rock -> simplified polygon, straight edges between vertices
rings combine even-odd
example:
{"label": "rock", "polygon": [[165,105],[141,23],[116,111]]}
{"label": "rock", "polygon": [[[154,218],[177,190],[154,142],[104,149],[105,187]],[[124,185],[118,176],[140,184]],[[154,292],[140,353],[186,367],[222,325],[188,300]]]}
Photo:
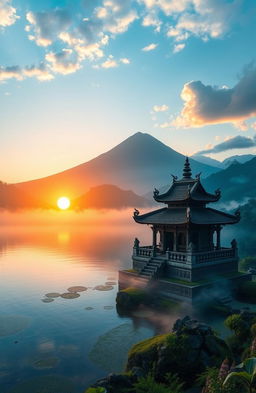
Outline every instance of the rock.
{"label": "rock", "polygon": [[216,336],[211,328],[205,324],[199,322],[186,317],[182,320],[179,320],[174,324],[173,333],[157,336],[139,343],[132,348],[128,356],[127,371],[137,368],[142,369],[145,374],[151,373],[156,380],[160,382],[164,382],[164,376],[168,373],[177,374],[185,383],[188,388],[195,382],[197,375],[205,371],[207,367],[219,367],[223,360],[230,355],[229,350],[225,342]]}

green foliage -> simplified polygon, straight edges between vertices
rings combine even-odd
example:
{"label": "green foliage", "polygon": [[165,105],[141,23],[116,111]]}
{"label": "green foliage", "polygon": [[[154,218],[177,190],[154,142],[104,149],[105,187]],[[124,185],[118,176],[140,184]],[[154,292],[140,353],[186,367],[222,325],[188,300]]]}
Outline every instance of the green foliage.
{"label": "green foliage", "polygon": [[234,332],[237,337],[242,339],[243,338],[248,338],[248,336],[250,333],[250,327],[246,321],[244,321],[242,316],[239,314],[232,314],[226,319],[224,323],[226,327],[227,327]]}
{"label": "green foliage", "polygon": [[247,281],[242,283],[241,284],[237,291],[238,296],[243,300],[250,303],[256,303],[256,282],[254,281]]}
{"label": "green foliage", "polygon": [[241,390],[235,386],[233,382],[231,381],[224,386],[223,387],[223,382],[219,377],[219,371],[217,368],[213,367],[214,368],[208,368],[198,377],[197,381],[199,385],[203,386],[207,386],[207,393],[241,393]]}
{"label": "green foliage", "polygon": [[239,270],[247,272],[248,269],[251,268],[255,268],[256,270],[256,257],[251,256],[247,256],[239,261]]}
{"label": "green foliage", "polygon": [[176,376],[170,376],[170,374],[167,378],[169,381],[169,386],[166,385],[161,383],[157,383],[154,379],[152,375],[148,375],[148,376],[138,379],[140,380],[134,385],[135,391],[137,393],[182,393],[182,387],[183,385]]}
{"label": "green foliage", "polygon": [[134,355],[140,354],[141,355],[145,354],[149,352],[153,352],[157,349],[157,345],[164,344],[169,334],[164,334],[162,335],[154,336],[154,337],[144,340],[134,345],[129,352],[128,356],[130,359]]}
{"label": "green foliage", "polygon": [[250,329],[252,337],[256,337],[256,323],[254,323],[251,327],[251,329]]}
{"label": "green foliage", "polygon": [[91,387],[89,388],[84,392],[87,393],[105,393],[106,391],[106,389],[102,387],[97,387],[95,388]]}
{"label": "green foliage", "polygon": [[241,386],[242,385],[246,388],[249,393],[252,393],[254,388],[256,387],[256,358],[247,358],[243,363],[239,364],[236,368],[237,371],[232,372],[228,375],[223,383],[224,388],[227,385],[232,382],[233,383]]}

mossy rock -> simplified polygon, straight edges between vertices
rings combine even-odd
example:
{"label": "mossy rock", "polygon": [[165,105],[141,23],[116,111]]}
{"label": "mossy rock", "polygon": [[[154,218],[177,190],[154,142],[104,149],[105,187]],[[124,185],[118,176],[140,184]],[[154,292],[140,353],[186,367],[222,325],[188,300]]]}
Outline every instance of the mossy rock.
{"label": "mossy rock", "polygon": [[119,310],[127,311],[131,311],[135,309],[141,304],[149,304],[151,299],[148,293],[144,290],[137,288],[130,287],[125,289],[118,292],[117,295],[116,300],[117,306]]}
{"label": "mossy rock", "polygon": [[164,376],[170,372],[178,375],[181,380],[185,382],[187,386],[191,386],[195,381],[196,377],[208,367],[219,367],[224,358],[230,357],[229,349],[224,341],[214,335],[192,335],[186,334],[178,335],[173,333],[157,336],[143,341],[133,346],[129,353],[127,367],[127,371],[131,371],[135,367],[140,367],[146,373],[151,373],[157,381],[165,383]]}

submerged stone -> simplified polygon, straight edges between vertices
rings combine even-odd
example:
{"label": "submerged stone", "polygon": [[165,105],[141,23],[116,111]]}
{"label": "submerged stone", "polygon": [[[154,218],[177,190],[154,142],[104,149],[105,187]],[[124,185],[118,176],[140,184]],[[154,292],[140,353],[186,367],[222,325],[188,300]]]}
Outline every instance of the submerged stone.
{"label": "submerged stone", "polygon": [[35,360],[32,364],[33,368],[38,369],[44,369],[55,368],[59,362],[59,359],[55,357],[50,357],[48,358],[44,358]]}
{"label": "submerged stone", "polygon": [[72,293],[81,292],[86,291],[87,289],[87,287],[81,286],[71,286],[73,287],[69,287],[67,290]]}
{"label": "submerged stone", "polygon": [[2,337],[12,335],[17,333],[25,329],[29,326],[31,322],[31,318],[30,317],[15,315],[0,315],[0,337]]}
{"label": "submerged stone", "polygon": [[40,376],[29,379],[28,380],[18,384],[8,391],[8,393],[75,393],[75,388],[68,378],[62,376],[54,375],[50,375],[48,376]]}
{"label": "submerged stone", "polygon": [[80,294],[74,292],[73,294],[72,292],[69,292],[61,294],[61,297],[65,299],[72,299],[80,297]]}

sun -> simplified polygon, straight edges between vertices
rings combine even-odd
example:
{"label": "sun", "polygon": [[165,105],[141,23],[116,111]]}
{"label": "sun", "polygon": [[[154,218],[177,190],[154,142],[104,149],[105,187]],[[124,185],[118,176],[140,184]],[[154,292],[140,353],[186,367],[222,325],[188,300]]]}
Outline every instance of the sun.
{"label": "sun", "polygon": [[70,199],[64,196],[62,197],[60,197],[57,201],[57,205],[59,208],[60,209],[65,210],[69,208],[70,206]]}

